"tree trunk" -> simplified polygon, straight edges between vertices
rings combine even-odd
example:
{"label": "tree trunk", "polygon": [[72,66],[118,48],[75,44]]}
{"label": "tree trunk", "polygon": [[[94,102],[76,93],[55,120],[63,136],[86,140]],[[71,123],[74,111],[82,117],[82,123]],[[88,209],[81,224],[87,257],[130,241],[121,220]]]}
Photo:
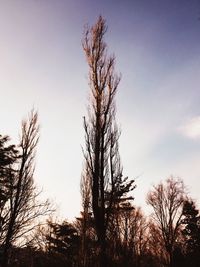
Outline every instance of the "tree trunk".
{"label": "tree trunk", "polygon": [[102,238],[102,240],[100,240],[100,250],[99,259],[100,267],[108,267],[107,257],[106,250],[106,245],[105,238]]}

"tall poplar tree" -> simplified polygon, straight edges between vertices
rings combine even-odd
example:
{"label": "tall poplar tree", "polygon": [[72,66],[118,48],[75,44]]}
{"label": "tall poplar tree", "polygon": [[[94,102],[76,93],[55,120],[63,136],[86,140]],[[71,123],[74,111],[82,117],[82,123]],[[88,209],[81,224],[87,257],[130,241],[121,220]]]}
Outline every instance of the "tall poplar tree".
{"label": "tall poplar tree", "polygon": [[115,203],[127,199],[126,194],[133,189],[133,180],[129,181],[123,177],[118,147],[118,141],[120,134],[115,118],[115,97],[120,80],[120,76],[115,73],[115,56],[107,56],[107,45],[104,41],[104,36],[107,30],[105,20],[100,16],[94,26],[87,28],[83,41],[83,47],[89,67],[90,100],[88,110],[88,117],[84,119],[85,141],[86,146],[84,153],[87,171],[87,176],[90,180],[91,192],[91,203],[97,237],[99,244],[99,266],[104,267],[108,264],[107,260],[108,256],[106,252],[106,247],[108,244],[106,237],[110,217]]}

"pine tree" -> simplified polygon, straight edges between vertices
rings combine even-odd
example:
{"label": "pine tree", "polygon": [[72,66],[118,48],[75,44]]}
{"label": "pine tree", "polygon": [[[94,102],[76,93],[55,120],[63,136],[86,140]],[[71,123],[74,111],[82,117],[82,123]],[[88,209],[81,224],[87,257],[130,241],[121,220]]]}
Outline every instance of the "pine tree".
{"label": "pine tree", "polygon": [[15,146],[16,145],[8,145],[8,143],[10,139],[8,136],[4,136],[0,135],[0,240],[1,242],[2,232],[2,228],[5,222],[5,214],[4,214],[6,202],[7,202],[11,194],[14,180],[15,172],[14,164],[16,163],[18,156],[18,152]]}
{"label": "pine tree", "polygon": [[182,233],[185,238],[186,253],[187,259],[190,264],[190,266],[199,266],[200,256],[200,219],[199,212],[196,207],[194,202],[188,200],[184,202],[183,213],[184,219],[183,217],[182,223],[184,226],[184,230],[183,228]]}

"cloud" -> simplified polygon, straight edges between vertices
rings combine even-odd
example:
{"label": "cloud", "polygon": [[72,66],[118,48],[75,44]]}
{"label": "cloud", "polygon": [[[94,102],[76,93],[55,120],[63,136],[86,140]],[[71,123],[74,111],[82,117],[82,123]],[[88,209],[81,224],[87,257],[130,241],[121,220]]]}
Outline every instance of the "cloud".
{"label": "cloud", "polygon": [[179,128],[182,134],[187,137],[191,139],[200,139],[200,116],[196,116],[198,117],[194,117],[190,119],[183,125]]}

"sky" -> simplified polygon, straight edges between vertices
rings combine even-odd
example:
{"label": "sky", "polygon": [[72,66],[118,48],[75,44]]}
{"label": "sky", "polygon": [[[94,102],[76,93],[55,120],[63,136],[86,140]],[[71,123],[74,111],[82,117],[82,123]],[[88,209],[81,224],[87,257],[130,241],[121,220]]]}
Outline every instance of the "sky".
{"label": "sky", "polygon": [[84,143],[83,116],[87,115],[88,95],[88,68],[81,44],[85,24],[93,25],[100,14],[106,19],[108,30],[105,37],[110,53],[116,55],[116,71],[122,75],[116,99],[117,109],[117,120],[122,132],[120,139],[120,152],[125,176],[135,179],[137,187],[134,191],[135,204],[146,208],[146,194],[154,185],[172,175],[183,179],[189,193],[199,206],[200,202],[200,87],[200,0],[98,0],[0,0],[0,120],[1,124],[0,133],[10,135],[12,142],[17,143],[19,139],[21,120],[26,117],[33,107],[38,110],[40,126],[40,140],[37,151],[35,179],[39,187],[43,189],[43,195],[58,204],[60,216],[69,219],[78,216],[81,208],[80,180],[83,163],[82,147]]}

